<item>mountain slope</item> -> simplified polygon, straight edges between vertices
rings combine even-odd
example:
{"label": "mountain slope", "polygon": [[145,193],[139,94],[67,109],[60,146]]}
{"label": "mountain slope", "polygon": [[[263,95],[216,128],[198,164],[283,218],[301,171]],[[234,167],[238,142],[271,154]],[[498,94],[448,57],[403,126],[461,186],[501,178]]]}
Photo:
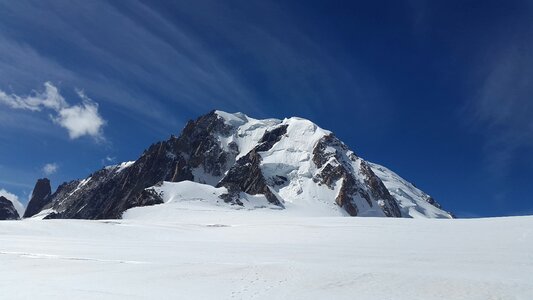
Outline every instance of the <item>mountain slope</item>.
{"label": "mountain slope", "polygon": [[[158,193],[170,182],[192,181],[218,188],[223,193],[217,196],[222,202],[235,207],[242,207],[251,198],[262,203],[253,207],[271,207],[297,209],[316,206],[323,207],[330,213],[332,206],[339,214],[360,216],[414,217],[410,210],[419,212],[416,216],[435,217],[451,217],[436,206],[428,210],[429,201],[418,201],[424,194],[418,190],[413,190],[418,203],[400,198],[394,186],[387,187],[385,177],[381,178],[374,172],[384,173],[359,157],[330,132],[305,119],[298,118],[257,120],[240,113],[231,114],[219,111],[213,111],[193,121],[189,121],[179,136],[152,145],[135,161],[105,168],[84,179],[62,184],[50,198],[50,203],[42,208],[47,211],[45,218],[80,218],[91,219],[120,218],[128,208],[164,203],[164,197]],[[396,175],[395,182],[408,183]],[[175,185],[170,189],[179,195]],[[197,184],[198,190],[206,189]],[[407,208],[415,205],[414,210]]]}
{"label": "mountain slope", "polygon": [[410,183],[392,171],[387,168],[377,164],[369,163],[369,164],[373,171],[381,180],[394,198],[397,200],[402,212],[402,217],[423,218],[453,218],[452,214],[443,210],[440,204],[433,199],[433,198]]}

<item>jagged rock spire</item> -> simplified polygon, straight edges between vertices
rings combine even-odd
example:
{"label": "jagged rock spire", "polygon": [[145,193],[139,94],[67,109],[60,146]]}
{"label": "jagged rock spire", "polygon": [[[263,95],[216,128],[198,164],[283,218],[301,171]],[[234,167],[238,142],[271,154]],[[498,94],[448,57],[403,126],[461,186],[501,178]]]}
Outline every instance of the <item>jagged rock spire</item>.
{"label": "jagged rock spire", "polygon": [[24,218],[31,217],[38,213],[52,200],[51,196],[52,192],[49,178],[42,178],[37,181],[32,193],[32,195],[24,214]]}

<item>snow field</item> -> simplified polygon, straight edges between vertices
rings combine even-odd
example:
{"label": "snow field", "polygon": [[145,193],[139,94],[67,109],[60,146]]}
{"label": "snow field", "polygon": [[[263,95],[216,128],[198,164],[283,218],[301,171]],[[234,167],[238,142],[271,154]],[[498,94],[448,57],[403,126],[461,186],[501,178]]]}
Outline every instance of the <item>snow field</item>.
{"label": "snow field", "polygon": [[269,209],[233,209],[201,201],[177,202],[156,206],[130,209],[121,220],[88,221],[84,220],[42,220],[0,221],[0,290],[11,299],[55,299],[59,298],[100,299],[322,299],[533,299],[533,217],[455,220],[324,217],[300,217]]}

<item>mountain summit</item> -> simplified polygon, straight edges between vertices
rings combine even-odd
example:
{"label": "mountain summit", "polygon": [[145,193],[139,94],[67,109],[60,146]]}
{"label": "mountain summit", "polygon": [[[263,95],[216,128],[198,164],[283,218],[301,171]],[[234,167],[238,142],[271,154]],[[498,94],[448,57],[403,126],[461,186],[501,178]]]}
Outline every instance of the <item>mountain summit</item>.
{"label": "mountain summit", "polygon": [[[358,216],[452,218],[450,214],[443,210],[435,200],[393,172],[382,166],[368,162],[358,156],[332,133],[305,119],[295,117],[282,120],[274,119],[257,120],[240,113],[233,114],[220,111],[214,111],[187,123],[179,137],[172,136],[167,140],[151,145],[137,160],[103,168],[82,180],[76,180],[60,185],[55,193],[46,197],[46,205],[38,212],[30,212],[44,218],[76,218],[91,219],[120,218],[124,212],[130,208],[183,200],[184,195],[192,193],[194,199],[201,201],[213,201],[218,205],[224,205],[236,208],[267,209],[307,212],[317,215],[341,215]],[[40,202],[36,205],[30,201],[28,207],[40,207],[44,200],[36,196]]]}

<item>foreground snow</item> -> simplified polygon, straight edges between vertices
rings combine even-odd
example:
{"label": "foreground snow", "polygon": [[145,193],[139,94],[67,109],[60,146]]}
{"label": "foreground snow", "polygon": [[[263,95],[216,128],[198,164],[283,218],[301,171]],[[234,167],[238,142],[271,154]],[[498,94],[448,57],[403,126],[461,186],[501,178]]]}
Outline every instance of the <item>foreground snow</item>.
{"label": "foreground snow", "polygon": [[32,219],[0,222],[0,290],[11,299],[170,299],[474,299],[533,299],[533,217],[457,220],[325,217],[295,217],[270,209],[238,210],[199,201],[130,209],[123,220],[96,221]]}

